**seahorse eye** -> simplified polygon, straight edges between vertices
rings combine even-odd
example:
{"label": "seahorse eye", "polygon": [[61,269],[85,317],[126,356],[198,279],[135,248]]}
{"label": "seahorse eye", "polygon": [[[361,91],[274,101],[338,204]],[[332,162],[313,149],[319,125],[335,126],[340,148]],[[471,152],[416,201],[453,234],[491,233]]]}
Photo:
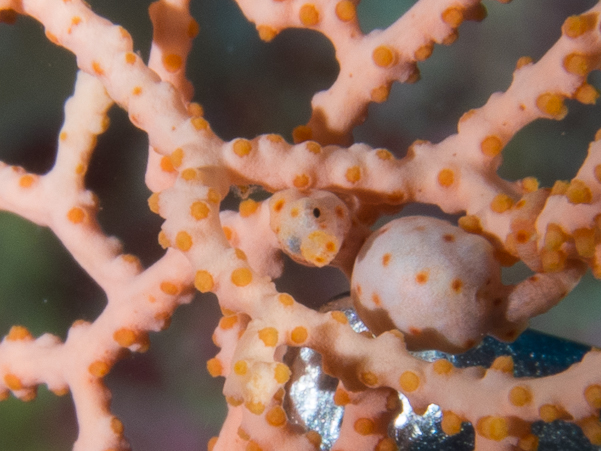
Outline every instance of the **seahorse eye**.
{"label": "seahorse eye", "polygon": [[313,210],[313,214],[315,218],[319,218],[321,214],[321,212],[319,208],[314,208]]}

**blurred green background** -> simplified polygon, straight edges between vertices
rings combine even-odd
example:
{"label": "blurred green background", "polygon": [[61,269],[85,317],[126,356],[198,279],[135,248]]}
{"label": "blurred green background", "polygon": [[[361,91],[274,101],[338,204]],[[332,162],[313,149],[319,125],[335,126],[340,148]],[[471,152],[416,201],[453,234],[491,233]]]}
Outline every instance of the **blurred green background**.
{"label": "blurred green background", "polygon": [[[250,138],[262,133],[280,133],[289,140],[293,128],[308,121],[311,95],[333,83],[338,70],[329,41],[316,33],[304,30],[286,30],[268,45],[259,40],[253,25],[246,22],[233,0],[192,0],[192,12],[200,26],[187,71],[196,89],[194,100],[202,104],[213,129],[225,140],[240,136]],[[462,24],[459,41],[449,47],[436,46],[432,58],[420,65],[423,80],[413,85],[395,85],[387,104],[371,105],[368,120],[354,131],[356,140],[387,148],[401,156],[416,138],[437,142],[455,131],[458,118],[468,109],[481,106],[492,92],[507,89],[516,60],[525,54],[538,60],[559,36],[561,25],[566,16],[584,11],[597,2],[590,0],[529,0],[507,4],[485,1],[490,16],[483,22]],[[220,315],[214,298],[199,295],[191,304],[176,311],[170,330],[152,335],[150,352],[119,363],[105,380],[114,393],[113,411],[124,421],[126,435],[136,450],[202,450],[210,437],[217,434],[226,410],[220,394],[223,379],[211,379],[204,363],[218,351],[209,339]],[[63,114],[62,105],[72,91],[75,74],[75,57],[46,41],[41,25],[22,17],[15,25],[0,24],[0,160],[41,174],[51,168]],[[83,272],[49,231],[0,211],[0,337],[14,324],[22,324],[38,335],[48,331],[64,338],[69,325],[76,319],[94,320],[106,303],[102,292]],[[163,253],[156,241],[161,219],[147,211],[146,202],[149,193],[143,182],[147,144],[145,135],[130,124],[124,111],[112,108],[110,129],[100,137],[87,179],[88,186],[99,195],[102,207],[98,218],[107,233],[121,238],[126,251],[139,256],[147,266]],[[597,129],[601,128],[601,108],[569,102],[570,114],[563,122],[539,121],[523,129],[506,148],[501,174],[511,180],[534,174],[545,186],[574,176]],[[70,397],[57,398],[41,386],[37,401],[26,404],[13,398],[0,403],[0,451],[69,450],[77,434]],[[601,347],[601,286],[589,276],[559,307],[532,322],[535,328]],[[334,270],[310,270],[288,262],[287,271],[291,276],[278,281],[278,286],[309,305],[318,305],[348,288],[344,278]],[[96,12],[125,27],[134,36],[135,48],[148,57],[152,29],[147,14],[148,0],[94,0],[89,2]],[[399,0],[368,0],[358,7],[364,31],[385,27],[415,2]],[[507,281],[523,276],[520,267],[507,271]],[[601,89],[601,77],[595,72],[588,81]],[[405,212],[417,212],[420,206],[408,206]]]}

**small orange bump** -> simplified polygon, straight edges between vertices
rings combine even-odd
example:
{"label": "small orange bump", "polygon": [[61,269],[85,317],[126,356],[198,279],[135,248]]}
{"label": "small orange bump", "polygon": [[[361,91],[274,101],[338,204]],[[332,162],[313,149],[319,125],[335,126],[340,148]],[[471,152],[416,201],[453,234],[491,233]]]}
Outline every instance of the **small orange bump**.
{"label": "small orange bump", "polygon": [[446,242],[451,243],[455,242],[455,236],[451,234],[444,234],[443,236],[443,240]]}
{"label": "small orange bump", "polygon": [[17,325],[12,326],[7,335],[6,338],[9,341],[29,341],[33,340],[33,336],[26,327]]}
{"label": "small orange bump", "polygon": [[461,293],[463,286],[463,281],[460,279],[454,279],[451,284],[451,286],[452,290],[456,293]]}
{"label": "small orange bump", "polygon": [[433,365],[433,370],[436,374],[441,375],[449,375],[454,368],[454,365],[449,361],[445,359],[439,359],[435,361],[434,361],[432,365]]}
{"label": "small orange bump", "polygon": [[169,159],[171,160],[173,167],[177,168],[177,167],[181,166],[183,160],[184,154],[184,152],[182,148],[177,148],[169,155]]}
{"label": "small orange bump", "polygon": [[88,370],[92,375],[96,377],[101,378],[108,374],[110,367],[107,363],[103,361],[97,360],[90,364],[88,368]]}
{"label": "small orange bump", "polygon": [[345,314],[341,311],[332,311],[330,314],[335,321],[342,324],[348,324],[348,319]]}
{"label": "small orange bump", "polygon": [[291,306],[294,304],[294,300],[292,296],[286,293],[282,293],[278,295],[278,300],[282,305],[287,306]]}
{"label": "small orange bump", "polygon": [[462,423],[462,419],[458,415],[451,411],[447,410],[442,412],[441,428],[445,434],[450,436],[455,435],[461,431]]}
{"label": "small orange bump", "polygon": [[195,288],[202,293],[210,292],[214,287],[214,281],[212,275],[208,271],[204,270],[198,270],[195,275],[194,284]]}
{"label": "small orange bump", "polygon": [[212,358],[207,361],[207,369],[209,373],[212,377],[217,377],[222,375],[223,373],[223,368],[222,364],[218,358]]}
{"label": "small orange bump", "polygon": [[268,424],[274,427],[280,427],[286,424],[287,418],[284,409],[280,406],[275,406],[266,412],[265,419]]}
{"label": "small orange bump", "polygon": [[560,120],[564,118],[567,114],[567,108],[564,104],[564,100],[563,96],[559,94],[549,93],[542,93],[536,100],[536,104],[539,110],[545,114],[551,116],[555,119]]}
{"label": "small orange bump", "polygon": [[[304,125],[299,125],[293,129],[292,136],[293,134],[293,140],[295,143],[299,143],[307,141],[312,139],[312,130],[310,126]],[[306,147],[310,150],[308,146]]]}
{"label": "small orange bump", "polygon": [[359,181],[361,178],[361,170],[359,166],[353,166],[349,168],[348,168],[345,174],[345,177],[347,181],[351,183],[355,183]]}
{"label": "small orange bump", "polygon": [[463,12],[460,8],[455,7],[451,7],[444,10],[441,16],[442,19],[445,23],[453,28],[456,28],[460,26],[464,19]]}
{"label": "small orange bump", "polygon": [[498,356],[493,362],[490,368],[492,370],[500,371],[506,373],[513,374],[514,364],[513,360],[511,356]]}
{"label": "small orange bump", "polygon": [[490,135],[483,139],[480,145],[481,150],[483,154],[490,157],[494,157],[498,155],[502,151],[503,147],[503,143],[499,137],[494,135]]}
{"label": "small orange bump", "polygon": [[567,192],[569,187],[569,183],[565,181],[559,180],[557,180],[552,187],[550,195],[565,195]]}
{"label": "small orange bump", "polygon": [[159,243],[163,249],[167,249],[171,244],[168,238],[164,232],[165,231],[160,231],[158,237],[158,241]]}
{"label": "small orange bump", "polygon": [[272,27],[264,25],[258,25],[257,27],[257,31],[260,39],[265,42],[269,42],[273,40],[277,35],[278,34],[278,30],[277,30]]}
{"label": "small orange bump", "polygon": [[302,24],[306,26],[314,26],[318,24],[320,20],[320,15],[316,7],[312,4],[304,4],[299,11],[299,18]]}
{"label": "small orange bump", "polygon": [[[247,402],[246,404],[245,402],[245,407],[252,413],[256,415],[259,415],[263,413],[265,409],[265,405],[263,403],[257,402]],[[262,449],[258,448],[256,449],[259,451]],[[256,448],[252,448],[253,450]],[[247,450],[249,449],[248,447]]]}
{"label": "small orange bump", "polygon": [[196,102],[192,102],[190,103],[189,103],[187,108],[188,112],[191,116],[199,117],[204,115],[204,111],[203,106]]}
{"label": "small orange bump", "polygon": [[21,176],[19,180],[19,186],[23,188],[27,188],[31,187],[34,183],[35,181],[35,177],[31,174],[26,174],[22,176]]}
{"label": "small orange bump", "polygon": [[216,446],[218,440],[218,436],[215,436],[210,438],[207,444],[207,451],[213,451],[215,446]]}
{"label": "small orange bump", "polygon": [[237,431],[238,436],[243,440],[246,441],[250,440],[250,435],[241,427],[239,427]]}
{"label": "small orange bump", "polygon": [[237,268],[232,272],[231,276],[231,280],[233,284],[239,287],[243,287],[249,285],[252,281],[253,276],[251,270],[247,268]]}
{"label": "small orange bump", "polygon": [[225,225],[222,229],[225,236],[228,241],[230,241],[231,240],[233,236],[233,232],[232,229],[226,226]]}
{"label": "small orange bump", "polygon": [[376,307],[380,307],[381,305],[381,300],[380,296],[376,293],[372,293],[372,301]]}
{"label": "small orange bump", "polygon": [[322,149],[320,145],[317,143],[313,141],[307,141],[305,144],[306,149],[310,152],[314,154],[320,154]]}
{"label": "small orange bump", "polygon": [[149,208],[153,213],[158,214],[159,214],[159,193],[153,193],[148,199],[148,204]]}
{"label": "small orange bump", "polygon": [[579,37],[584,34],[592,30],[595,26],[597,21],[598,13],[590,13],[576,16],[571,16],[566,19],[562,27],[562,32],[568,37],[573,39]]}
{"label": "small orange bump", "polygon": [[519,438],[518,443],[518,449],[525,451],[537,451],[539,443],[539,437],[533,434],[528,434]]}
{"label": "small orange bump", "polygon": [[197,175],[197,173],[195,169],[191,168],[186,168],[188,169],[184,169],[181,173],[181,178],[187,181],[192,181],[196,179]]}
{"label": "small orange bump", "polygon": [[378,379],[376,375],[372,372],[367,371],[369,372],[364,372],[360,374],[360,378],[363,383],[368,386],[374,386],[378,384]]}
{"label": "small orange bump", "polygon": [[278,342],[278,330],[273,327],[267,327],[258,331],[258,335],[260,340],[268,347],[275,347]]}
{"label": "small orange bump", "polygon": [[211,188],[208,191],[207,197],[209,201],[209,202],[217,204],[218,203],[221,201],[221,197],[220,195],[215,189]]}
{"label": "small orange bump", "polygon": [[70,209],[68,213],[67,214],[67,219],[74,224],[78,224],[83,222],[85,218],[85,213],[83,209],[78,207],[73,207],[75,208]]}
{"label": "small orange bump", "polygon": [[575,179],[576,180],[572,180],[566,192],[566,196],[569,202],[575,204],[590,204],[592,201],[592,193],[590,189],[583,181]]}
{"label": "small orange bump", "polygon": [[200,201],[196,201],[191,204],[190,209],[190,213],[192,217],[196,220],[200,220],[205,219],[209,216],[210,210],[209,206],[204,202]]}
{"label": "small orange bump", "polygon": [[242,376],[246,374],[248,370],[248,365],[246,361],[244,360],[238,360],[234,365],[233,367],[234,373],[240,376]]}
{"label": "small orange bump", "polygon": [[162,281],[160,285],[160,290],[164,293],[170,295],[176,295],[180,292],[178,286],[171,282],[166,281]]}
{"label": "small orange bump", "polygon": [[390,84],[386,84],[378,87],[374,88],[370,91],[370,98],[372,102],[378,103],[382,103],[388,100],[390,92]]}
{"label": "small orange bump", "polygon": [[284,384],[289,380],[291,375],[291,371],[289,367],[286,365],[282,363],[277,363],[275,367],[274,374],[274,379],[280,384]]}
{"label": "small orange bump", "polygon": [[260,204],[252,199],[247,199],[240,202],[239,207],[239,211],[241,216],[244,217],[248,217],[255,213],[258,209]]}
{"label": "small orange bump", "polygon": [[382,258],[382,264],[384,267],[388,266],[390,262],[392,257],[390,253],[385,253]]}
{"label": "small orange bump", "polygon": [[250,141],[245,139],[237,139],[233,144],[233,151],[237,156],[241,157],[241,158],[246,156],[249,155],[252,149],[252,145]]}
{"label": "small orange bump", "polygon": [[513,200],[507,195],[502,193],[495,196],[491,202],[490,207],[492,211],[500,214],[505,212],[509,210],[513,205]]}
{"label": "small orange bump", "polygon": [[77,165],[75,169],[75,173],[78,175],[84,175],[87,169],[87,166],[81,163]]}
{"label": "small orange bump", "polygon": [[352,1],[348,0],[342,0],[337,3],[335,8],[335,12],[338,19],[344,22],[348,22],[354,20],[356,17],[356,6]]}
{"label": "small orange bump", "polygon": [[439,185],[446,188],[450,186],[454,183],[454,179],[455,177],[454,173],[455,172],[450,169],[446,168],[440,171],[437,178]]}
{"label": "small orange bump", "polygon": [[426,284],[429,278],[429,272],[425,270],[418,272],[415,277],[415,281],[419,284]]}
{"label": "small orange bump", "polygon": [[122,347],[128,347],[134,344],[138,338],[138,334],[133,330],[126,328],[122,328],[116,331],[115,331],[113,335],[113,339]]}
{"label": "small orange bump", "polygon": [[525,178],[521,180],[522,189],[527,193],[530,193],[535,191],[538,190],[539,186],[539,181],[534,177],[525,177]]}
{"label": "small orange bump", "polygon": [[[125,59],[126,63],[132,65],[136,62],[137,58],[134,52],[126,52],[125,55]],[[140,89],[141,91],[141,88]]]}
{"label": "small orange bump", "polygon": [[194,117],[191,119],[191,123],[195,130],[199,131],[206,130],[208,129],[209,125],[208,121],[202,117]]}
{"label": "small orange bump", "polygon": [[429,43],[423,45],[419,47],[416,51],[414,55],[415,60],[418,61],[423,61],[427,59],[431,56],[432,53],[434,48],[433,43],[429,42]]}
{"label": "small orange bump", "polygon": [[376,430],[376,426],[374,421],[368,418],[360,418],[355,421],[354,426],[354,430],[359,434],[364,436],[373,434]]}
{"label": "small orange bump", "polygon": [[582,420],[577,423],[580,427],[585,437],[589,440],[592,445],[597,446],[601,446],[601,424],[599,420],[598,415],[593,415]]}
{"label": "small orange bump", "polygon": [[393,439],[389,437],[384,437],[386,438],[383,438],[379,441],[374,449],[374,451],[397,451],[397,447],[396,443]]}
{"label": "small orange bump", "polygon": [[112,417],[111,420],[110,425],[113,432],[118,435],[123,435],[124,429],[123,423],[116,417]]}
{"label": "small orange bump", "polygon": [[477,216],[473,215],[465,215],[467,216],[459,217],[458,224],[460,228],[469,233],[477,234],[482,232],[482,228],[480,220]]}
{"label": "small orange bump", "polygon": [[226,400],[227,404],[232,405],[230,406],[236,407],[242,405],[244,401],[242,399],[230,396],[226,396]]}
{"label": "small orange bump", "polygon": [[406,371],[402,373],[399,379],[400,389],[405,392],[412,392],[418,389],[420,384],[420,380],[418,375],[411,371]]}
{"label": "small orange bump", "polygon": [[92,64],[92,68],[95,74],[99,76],[105,75],[104,74],[104,69],[103,69],[101,64],[97,61],[93,61]]}
{"label": "small orange bump", "polygon": [[573,235],[575,245],[577,252],[581,257],[586,258],[590,258],[594,257],[595,253],[595,245],[596,247],[595,238],[595,230],[587,228],[581,228],[574,230]]}
{"label": "small orange bump", "polygon": [[594,409],[601,409],[601,385],[596,384],[592,385],[588,385],[584,391],[584,396],[588,404]]}
{"label": "small orange bump", "polygon": [[174,73],[181,69],[183,64],[183,60],[181,56],[176,54],[168,54],[164,55],[162,60],[163,66],[167,72]]}
{"label": "small orange bump", "polygon": [[394,155],[389,151],[385,149],[377,149],[376,152],[376,156],[381,160],[385,161],[394,160]]}
{"label": "small orange bump", "polygon": [[237,315],[233,315],[229,316],[225,316],[219,320],[219,327],[224,330],[227,330],[233,328],[236,323],[238,322],[238,318]]}
{"label": "small orange bump", "polygon": [[593,64],[590,57],[586,55],[578,53],[571,53],[566,56],[563,61],[563,65],[566,70],[570,73],[581,76],[586,76],[592,69]]}
{"label": "small orange bump", "polygon": [[7,373],[4,377],[4,382],[7,388],[8,388],[13,391],[21,390],[25,388],[23,384],[19,378],[15,375],[11,373]]}
{"label": "small orange bump", "polygon": [[517,243],[522,244],[529,242],[532,236],[532,232],[527,230],[518,230],[513,233],[513,235]]}
{"label": "small orange bump", "polygon": [[397,55],[395,50],[387,46],[383,45],[375,48],[372,54],[372,59],[374,63],[378,66],[383,68],[387,68],[393,66],[397,61]]}
{"label": "small orange bump", "polygon": [[300,189],[305,188],[309,185],[310,181],[310,179],[308,175],[304,174],[296,175],[293,181],[293,184],[295,187]]}
{"label": "small orange bump", "polygon": [[[68,394],[69,392],[69,387],[60,387],[56,388],[49,388],[51,392],[57,396],[64,396]],[[1,394],[0,396],[1,398]]]}
{"label": "small orange bump", "polygon": [[532,394],[530,390],[526,387],[520,386],[514,386],[509,392],[508,397],[511,404],[515,406],[520,407],[524,406],[528,404],[532,401]]}
{"label": "small orange bump", "polygon": [[333,400],[334,400],[335,405],[340,406],[344,406],[350,403],[351,402],[349,394],[344,390],[340,388],[338,388],[334,394]]}
{"label": "small orange bump", "polygon": [[306,328],[301,326],[298,326],[291,331],[291,335],[290,337],[292,342],[296,344],[300,344],[304,343],[307,339],[308,335],[308,332]]}
{"label": "small orange bump", "polygon": [[571,417],[564,409],[555,405],[549,404],[543,404],[539,409],[539,416],[544,422],[549,423],[559,419],[567,419]]}
{"label": "small orange bump", "polygon": [[567,257],[565,253],[560,250],[554,250],[542,249],[541,254],[541,260],[544,272],[556,272],[560,271],[564,269]]}
{"label": "small orange bump", "polygon": [[520,57],[516,63],[516,67],[514,68],[517,70],[533,62],[533,60],[532,58],[527,56],[522,56],[524,57]]}
{"label": "small orange bump", "polygon": [[160,166],[162,171],[170,173],[175,172],[176,172],[176,169],[175,169],[171,160],[168,156],[163,156],[160,161]]}
{"label": "small orange bump", "polygon": [[599,91],[593,86],[585,82],[576,90],[574,94],[574,98],[581,103],[588,105],[592,105],[596,104],[596,102],[600,95]]}
{"label": "small orange bump", "polygon": [[177,233],[175,240],[176,247],[182,251],[186,252],[186,251],[190,250],[193,244],[193,242],[192,238],[189,233],[185,231],[181,231]]}
{"label": "small orange bump", "polygon": [[476,432],[480,435],[490,440],[496,441],[500,441],[506,438],[509,434],[508,426],[505,418],[492,416],[487,416],[479,419],[476,425]]}

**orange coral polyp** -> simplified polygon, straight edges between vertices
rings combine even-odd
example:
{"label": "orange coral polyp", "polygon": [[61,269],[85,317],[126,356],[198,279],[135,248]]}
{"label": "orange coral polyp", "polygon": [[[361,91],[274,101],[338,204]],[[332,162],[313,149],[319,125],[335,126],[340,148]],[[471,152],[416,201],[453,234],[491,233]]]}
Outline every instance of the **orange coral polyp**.
{"label": "orange coral polyp", "polygon": [[[185,74],[192,38],[199,36],[201,46],[208,44],[183,0],[159,0],[149,8],[154,35],[148,60],[136,51],[139,45],[123,27],[112,24],[78,0],[0,0],[0,22],[14,23],[19,13],[39,21],[50,41],[73,53],[80,69],[72,98],[65,104],[65,121],[58,134],[55,163],[42,175],[0,161],[0,208],[49,228],[107,296],[95,322],[75,321],[63,339],[45,333],[35,337],[23,326],[13,326],[0,344],[0,401],[13,393],[23,401],[34,399],[38,384],[45,383],[56,395],[72,390],[81,428],[74,449],[128,449],[123,422],[111,412],[109,390],[102,381],[119,357],[149,348],[148,332],[166,329],[177,307],[190,301],[196,287],[205,303],[216,297],[222,314],[212,340],[222,350],[205,364],[210,376],[226,378],[223,390],[229,409],[222,433],[208,442],[209,450],[253,451],[321,448],[330,438],[289,422],[288,383],[296,381],[298,366],[285,355],[286,348],[307,347],[321,354],[324,371],[339,380],[333,401],[344,409],[340,438],[330,448],[393,451],[398,445],[387,433],[401,407],[397,390],[403,392],[418,414],[433,400],[441,404],[443,432],[456,435],[465,421],[474,425],[476,449],[516,447],[534,451],[539,442],[528,426],[533,420],[574,422],[593,445],[601,444],[601,354],[595,349],[560,377],[515,379],[512,359],[499,356],[488,371],[455,368],[448,360],[425,362],[409,351],[429,348],[461,353],[488,335],[513,341],[533,316],[548,310],[576,286],[587,268],[601,279],[601,131],[589,132],[590,148],[573,179],[541,187],[535,178],[522,175],[510,182],[497,173],[501,151],[526,125],[537,119],[564,119],[567,99],[593,106],[600,93],[587,76],[599,68],[601,51],[601,0],[586,13],[566,19],[560,39],[536,62],[526,56],[518,59],[509,88],[461,116],[456,134],[432,143],[417,139],[404,153],[394,133],[383,131],[386,121],[370,119],[365,125],[394,151],[354,142],[371,104],[395,101],[397,82],[411,83],[429,75],[432,65],[417,63],[431,57],[435,44],[452,45],[464,20],[483,20],[487,11],[477,0],[417,0],[401,18],[384,29],[365,33],[358,17],[359,0],[235,0],[262,40],[274,42],[272,50],[302,35],[287,34],[287,28],[307,28],[329,41],[339,69],[311,71],[316,77],[331,72],[332,77],[299,112],[306,124],[263,135],[263,117],[284,123],[289,115],[273,115],[274,102],[260,95],[247,102],[213,90],[238,112],[221,114],[208,99],[206,109],[192,100],[194,91]],[[125,109],[131,124],[148,135],[148,160],[144,180],[151,193],[147,206],[165,221],[157,239],[165,251],[146,267],[104,231],[97,213],[105,207],[88,187],[98,137],[109,127],[108,111],[113,103]],[[351,298],[340,299],[322,310],[307,307],[303,295],[279,293],[274,280],[297,271],[295,264],[310,266],[330,284],[327,273],[315,268],[334,266],[350,278]],[[451,222],[421,215],[387,219],[409,203],[430,204],[449,214],[463,214],[456,228]],[[536,273],[509,287],[501,283],[500,266],[521,260]],[[208,122],[223,115],[246,130],[246,137],[219,138]],[[349,324],[349,301],[369,330],[356,333]],[[229,191],[241,197],[240,208],[231,210]],[[275,72],[261,82],[280,88]],[[546,2],[538,14],[545,25],[549,16]],[[244,54],[243,71],[257,65]],[[133,224],[134,209],[119,218]],[[280,100],[296,96],[293,85]],[[114,168],[108,166],[104,175],[110,181]],[[309,78],[303,87],[321,86]],[[283,264],[282,253],[296,262]],[[206,99],[206,88],[196,92]]]}

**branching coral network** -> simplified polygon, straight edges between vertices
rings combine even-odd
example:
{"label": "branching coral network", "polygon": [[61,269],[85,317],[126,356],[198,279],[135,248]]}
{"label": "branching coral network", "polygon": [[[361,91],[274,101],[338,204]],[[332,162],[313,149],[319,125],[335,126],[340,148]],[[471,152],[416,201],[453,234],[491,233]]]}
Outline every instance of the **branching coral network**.
{"label": "branching coral network", "polygon": [[[340,381],[333,401],[346,408],[335,450],[397,450],[386,428],[399,410],[397,391],[404,394],[418,413],[434,402],[443,409],[442,430],[452,436],[468,421],[476,428],[475,449],[537,449],[537,438],[530,429],[531,422],[563,420],[578,424],[591,443],[601,446],[601,354],[595,349],[563,373],[538,379],[514,377],[511,359],[499,358],[490,369],[454,367],[448,360],[422,361],[408,351],[427,348],[458,352],[474,347],[487,333],[512,342],[532,317],[550,309],[575,287],[587,269],[601,278],[601,131],[595,137],[575,178],[542,189],[533,176],[510,182],[497,175],[504,148],[520,129],[540,118],[561,120],[567,115],[566,98],[591,105],[600,95],[586,78],[601,67],[601,3],[564,21],[560,38],[538,62],[526,57],[518,60],[510,87],[461,117],[456,133],[439,142],[415,141],[401,159],[388,150],[353,142],[352,130],[364,120],[369,104],[386,102],[393,83],[419,80],[418,63],[429,58],[436,44],[452,45],[464,20],[484,20],[487,9],[477,0],[420,0],[388,28],[363,34],[357,16],[357,0],[236,0],[263,40],[271,41],[285,28],[307,28],[323,34],[332,42],[341,70],[331,87],[314,95],[310,120],[294,129],[294,145],[275,133],[225,141],[214,133],[185,76],[187,57],[198,28],[185,0],[160,0],[149,7],[154,33],[148,64],[140,57],[127,30],[99,16],[81,0],[0,0],[0,20],[10,23],[24,14],[42,23],[47,39],[75,54],[79,71],[73,96],[67,101],[54,167],[42,176],[3,163],[0,167],[0,208],[52,230],[76,261],[106,294],[107,306],[93,322],[75,321],[64,341],[48,333],[36,338],[22,324],[13,326],[0,344],[0,397],[32,398],[39,383],[58,394],[71,392],[80,428],[74,450],[128,450],[123,423],[110,411],[110,392],[102,381],[125,351],[142,352],[149,347],[148,333],[163,330],[177,307],[190,301],[195,291],[216,293],[223,316],[213,336],[221,351],[206,363],[211,376],[224,377],[228,414],[220,435],[209,441],[209,450],[318,450],[321,435],[291,422],[283,403],[292,369],[282,361],[288,347],[309,347],[322,355],[324,371]],[[108,126],[107,111],[114,103],[126,110],[132,123],[148,134],[149,148],[146,182],[150,189],[149,208],[165,220],[158,238],[166,253],[150,267],[144,269],[136,256],[122,253],[120,243],[104,233],[96,220],[100,202],[84,183],[97,138]],[[349,277],[354,306],[373,334],[355,333],[341,311],[320,312],[305,306],[290,294],[278,292],[273,281],[283,274],[282,253],[302,264],[316,267],[335,266]],[[458,225],[425,216],[396,218],[374,231],[376,220],[414,202],[436,205],[446,213],[460,214]],[[232,187],[257,185],[272,195],[265,201],[244,198],[237,211],[220,211],[220,205]],[[535,274],[511,286],[501,284],[500,267],[523,261]]]}

